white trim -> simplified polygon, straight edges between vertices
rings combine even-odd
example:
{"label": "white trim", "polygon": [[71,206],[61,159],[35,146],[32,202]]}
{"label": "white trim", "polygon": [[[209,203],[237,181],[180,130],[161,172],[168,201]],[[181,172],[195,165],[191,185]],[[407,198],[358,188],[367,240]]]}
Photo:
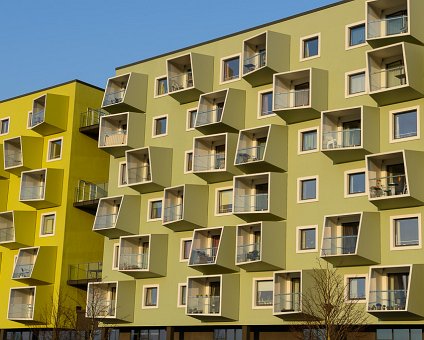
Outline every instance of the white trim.
{"label": "white trim", "polygon": [[[320,176],[317,175],[313,176],[301,177],[297,178],[297,203],[302,203],[317,202],[319,199],[319,177]],[[311,180],[315,179],[316,181],[316,197],[312,199],[301,199],[301,183],[304,181]]]}
{"label": "white trim", "polygon": [[[192,150],[186,150],[184,156],[184,174],[189,174],[193,173],[194,154],[194,151]],[[188,171],[187,168],[187,164],[188,156],[187,156],[190,152],[192,155],[192,170]]]}
{"label": "white trim", "polygon": [[[186,308],[187,302],[187,300],[188,286],[186,282],[182,283],[178,283],[177,300],[177,308]],[[181,301],[181,295],[182,287],[185,286],[186,288],[186,298],[185,303],[184,305],[180,303]]]}
{"label": "white trim", "polygon": [[[307,253],[318,252],[318,225],[306,225],[304,226],[297,226],[296,229],[296,253]],[[301,249],[301,231],[306,229],[315,229],[315,248],[313,249]]]}
{"label": "white trim", "polygon": [[[152,118],[152,138],[156,138],[163,137],[168,135],[169,119],[168,114],[166,114],[162,115],[156,116]],[[166,118],[166,132],[162,134],[155,135],[155,133],[156,121],[163,118]]]}
{"label": "white trim", "polygon": [[[368,280],[368,274],[345,274],[344,276],[345,296],[345,303],[367,303]],[[352,278],[365,278],[365,297],[362,299],[349,299],[349,279],[351,279]]]}
{"label": "white trim", "polygon": [[[306,36],[300,37],[300,58],[299,60],[300,62],[309,60],[313,59],[318,58],[321,56],[321,32],[319,32]],[[304,53],[304,42],[313,38],[314,38],[317,37],[318,39],[318,54],[313,56],[307,57],[303,57]]]}
{"label": "white trim", "polygon": [[[46,162],[50,162],[62,160],[63,151],[64,141],[63,143],[64,138],[62,135],[61,137],[49,139],[47,142],[47,149]],[[61,141],[60,148],[60,157],[56,158],[50,158],[51,147],[52,143],[59,140]]]}
{"label": "white trim", "polygon": [[256,304],[257,286],[257,282],[260,281],[271,281],[272,283],[273,288],[274,286],[273,277],[254,277],[252,280],[252,309],[273,309],[273,302],[271,305],[267,306],[257,306]]}
{"label": "white trim", "polygon": [[[389,111],[389,143],[397,143],[414,140],[420,139],[420,105],[410,107],[394,110]],[[415,110],[417,114],[417,121],[416,119],[417,127],[417,135],[415,136],[408,137],[395,139],[394,136],[394,122],[393,120],[395,115],[401,113],[405,113],[410,111],[414,111]]]}
{"label": "white trim", "polygon": [[[167,95],[168,95],[168,91],[166,93],[159,95],[157,94],[158,86],[158,81],[165,78],[167,81],[168,82],[168,78],[166,74],[165,75],[159,76],[154,79],[154,98],[158,98],[163,97]],[[168,88],[168,83],[167,85],[167,90],[170,90]]]}
{"label": "white trim", "polygon": [[[147,219],[146,217],[147,222],[157,221],[161,221],[162,220],[163,210],[163,197],[157,198],[152,198],[148,200],[147,205],[148,203],[147,210]],[[150,217],[151,215],[151,203],[154,202],[158,202],[156,201],[161,201],[162,203],[161,216],[158,218],[151,219]]]}
{"label": "white trim", "polygon": [[32,115],[32,110],[31,110],[27,112],[27,116],[26,127],[27,130],[32,130],[32,128],[29,123],[30,123],[30,115]]}
{"label": "white trim", "polygon": [[[345,28],[345,50],[349,50],[365,46],[367,45],[366,39],[367,41],[367,34],[366,29],[365,20],[361,21],[360,21],[346,25]],[[352,45],[348,44],[350,43],[350,29],[357,26],[361,26],[359,25],[364,25],[365,37],[365,42],[360,44],[350,46]]]}
{"label": "white trim", "polygon": [[[123,187],[127,187],[128,185],[128,175],[127,162],[125,161],[120,161],[118,165],[118,180],[117,185],[119,188]],[[126,169],[126,178],[127,182],[126,184],[122,184],[121,180],[122,178],[122,168],[124,165],[125,163]]]}
{"label": "white trim", "polygon": [[[390,216],[390,250],[395,251],[409,250],[420,249],[422,248],[422,244],[421,219],[421,213],[418,213],[414,214],[410,214],[400,215]],[[407,218],[417,218],[418,220],[418,245],[406,246],[395,246],[395,220],[405,219]]]}
{"label": "white trim", "polygon": [[[190,258],[185,259],[183,258],[184,254],[184,243],[187,241],[191,241],[193,244],[193,238],[191,237],[192,238],[188,237],[190,238],[181,238],[180,241],[180,251],[179,262],[187,262],[190,260],[188,259]],[[191,252],[192,244],[191,243],[189,258],[190,256]]]}
{"label": "white trim", "polygon": [[8,125],[8,129],[6,133],[1,133],[1,130],[0,131],[0,136],[5,136],[9,134],[10,133],[10,129],[11,119],[9,115],[8,117],[6,117],[0,118],[0,130],[1,128],[1,124],[2,126],[3,121],[7,120],[9,121]]}
{"label": "white trim", "polygon": [[[365,68],[361,69],[346,72],[345,75],[345,98],[350,98],[368,94],[368,83],[367,78],[368,80],[367,69]],[[352,94],[349,93],[350,89],[350,84],[349,79],[350,81],[350,76],[360,74],[360,73],[364,73],[364,92],[360,92]]]}
{"label": "white trim", "polygon": [[[40,216],[40,224],[39,237],[48,237],[55,236],[56,225],[57,215],[56,211],[52,211],[54,212],[50,212],[42,213]],[[50,234],[44,234],[42,233],[43,227],[44,217],[50,215],[54,215],[53,228],[53,232]]]}
{"label": "white trim", "polygon": [[[320,150],[320,131],[319,126],[314,126],[316,127],[306,128],[298,130],[298,144],[297,153],[298,155],[312,153],[321,151]],[[315,130],[317,131],[316,139],[316,149],[302,151],[302,137],[303,133],[311,131],[312,131]]]}
{"label": "white trim", "polygon": [[[113,248],[112,265],[112,270],[119,270],[119,264],[120,248],[120,242],[118,242],[113,244]],[[118,259],[116,259],[116,254],[118,257]],[[116,267],[115,264],[116,263],[118,264]],[[119,249],[116,249],[117,248]]]}
{"label": "white trim", "polygon": [[[265,93],[271,93],[271,97],[273,101],[274,99],[273,87],[268,89],[259,91],[258,93],[257,110],[257,119],[262,119],[276,116],[276,113],[272,112],[266,115],[261,115],[262,101],[262,95]],[[274,106],[272,103],[271,110]]]}
{"label": "white trim", "polygon": [[[356,169],[346,170],[344,173],[344,198],[358,197],[361,196],[368,196],[368,186],[366,180],[366,175],[367,171],[366,168],[360,168]],[[359,172],[364,172],[365,178],[365,191],[362,193],[349,194],[349,175],[357,173],[361,173]]]}
{"label": "white trim", "polygon": [[[234,197],[234,190],[233,186],[227,186],[225,187],[220,187],[215,189],[215,199],[214,212],[214,216],[223,216],[232,215],[234,209],[232,208],[232,211],[227,213],[219,213],[218,198],[218,192],[222,191],[229,190],[231,189],[233,192],[231,196]],[[232,207],[235,207],[234,206],[234,202],[232,202]]]}
{"label": "white trim", "polygon": [[[159,284],[150,284],[148,285],[143,285],[142,288],[142,309],[155,309],[159,308]],[[146,291],[149,288],[157,288],[157,294],[156,301],[156,305],[152,306],[147,306],[145,305]]]}
{"label": "white trim", "polygon": [[[242,72],[242,58],[241,53],[238,53],[233,55],[222,57],[220,60],[220,72],[219,83],[220,85],[230,83],[232,82],[241,80]],[[224,69],[223,64],[224,66],[224,61],[235,58],[238,57],[239,59],[239,77],[237,78],[232,79],[224,81]]]}
{"label": "white trim", "polygon": [[192,107],[194,108],[187,109],[186,114],[186,131],[191,131],[195,130],[194,123],[195,125],[195,120],[193,123],[193,127],[191,128],[189,127],[190,117],[191,112],[196,111],[197,113],[198,107]]}

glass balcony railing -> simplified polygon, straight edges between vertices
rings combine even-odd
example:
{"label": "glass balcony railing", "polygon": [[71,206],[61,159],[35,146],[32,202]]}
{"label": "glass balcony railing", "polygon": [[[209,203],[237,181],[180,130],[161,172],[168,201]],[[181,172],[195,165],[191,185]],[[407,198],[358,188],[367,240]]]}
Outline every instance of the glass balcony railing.
{"label": "glass balcony railing", "polygon": [[100,109],[87,108],[87,111],[80,114],[80,128],[96,125],[98,125],[100,121],[100,117],[101,117],[108,114],[107,112]]}
{"label": "glass balcony railing", "polygon": [[0,224],[0,242],[11,242],[14,240],[15,234],[15,228],[13,227],[5,227]]}
{"label": "glass balcony railing", "polygon": [[24,185],[21,190],[20,196],[20,200],[31,200],[44,199],[44,192],[45,186],[44,184],[42,185],[32,186],[28,186]]}
{"label": "glass balcony railing", "polygon": [[44,122],[45,110],[46,109],[42,109],[42,110],[35,112],[32,113],[30,119],[30,127],[33,127],[39,124]]}
{"label": "glass balcony railing", "polygon": [[107,197],[107,183],[96,184],[88,182],[82,181],[80,181],[80,185],[79,186],[75,188],[75,192],[74,203],[79,202],[84,202],[88,201],[97,200],[103,197]]}
{"label": "glass balcony railing", "polygon": [[310,89],[305,89],[301,90],[295,90],[284,92],[276,92],[274,98],[274,109],[286,109],[306,106],[309,106]]}
{"label": "glass balcony railing", "polygon": [[220,296],[206,296],[199,295],[192,297],[188,297],[187,310],[189,314],[218,314],[220,311]]}
{"label": "glass balcony railing", "polygon": [[220,107],[219,108],[203,111],[198,112],[197,115],[195,123],[195,127],[198,127],[210,124],[212,124],[220,122],[222,117],[223,109],[224,108]]}
{"label": "glass balcony railing", "polygon": [[115,214],[110,214],[100,215],[96,216],[94,229],[96,230],[103,229],[114,228],[116,224],[118,217],[118,213],[113,213]]}
{"label": "glass balcony railing", "polygon": [[31,319],[33,316],[34,305],[32,304],[18,304],[11,301],[9,305],[8,318],[13,319]]}
{"label": "glass balcony railing", "polygon": [[361,131],[360,127],[355,129],[348,129],[340,131],[335,131],[323,132],[323,138],[322,149],[326,150],[327,149],[337,149],[361,146]]}
{"label": "glass balcony railing", "polygon": [[182,219],[183,207],[182,203],[177,205],[172,205],[164,208],[164,218],[163,216],[164,222],[169,222],[178,221]]}
{"label": "glass balcony railing", "polygon": [[140,183],[145,182],[151,181],[150,167],[149,163],[145,165],[137,166],[129,168],[128,169],[128,184]]}
{"label": "glass balcony railing", "polygon": [[19,166],[22,166],[22,154],[20,151],[16,151],[12,152],[13,151],[7,151],[5,155],[5,167],[7,168]]}
{"label": "glass balcony railing", "polygon": [[97,317],[113,317],[115,316],[116,304],[116,300],[105,300],[101,299],[93,294],[92,298],[93,298],[92,304],[90,300],[89,302],[88,300],[87,307],[87,314],[88,316]]}
{"label": "glass balcony railing", "polygon": [[169,77],[169,92],[173,92],[193,87],[193,79],[192,72],[184,72],[179,74]]}
{"label": "glass balcony railing", "polygon": [[264,50],[249,57],[244,59],[244,69],[243,73],[245,74],[253,71],[259,68],[266,66],[266,51]]}
{"label": "glass balcony railing", "polygon": [[275,294],[274,297],[274,311],[275,313],[284,312],[298,312],[301,310],[300,306],[301,294],[299,293],[286,293],[284,294]]}
{"label": "glass balcony railing", "polygon": [[368,30],[367,35],[369,39],[376,38],[398,34],[404,33],[408,33],[408,15],[402,15],[400,16],[392,17],[368,22]]}
{"label": "glass balcony railing", "polygon": [[225,167],[225,154],[207,154],[205,155],[196,155],[194,156],[193,167],[193,171],[210,171],[224,169]]}
{"label": "glass balcony railing", "polygon": [[15,267],[12,278],[15,279],[26,278],[30,278],[34,265],[34,263],[29,263],[31,264],[16,264]]}
{"label": "glass balcony railing", "polygon": [[203,248],[193,249],[191,253],[190,260],[190,265],[207,264],[214,264],[216,261],[216,256],[218,251],[218,247],[212,247],[208,248]]}
{"label": "glass balcony railing", "polygon": [[105,96],[103,103],[103,107],[104,106],[121,103],[123,101],[126,89],[125,88],[116,92],[106,93]]}
{"label": "glass balcony railing", "polygon": [[347,235],[349,236],[329,237],[324,237],[323,241],[322,252],[322,256],[340,255],[351,254],[355,253],[357,240],[358,235]]}
{"label": "glass balcony railing", "polygon": [[404,289],[400,289],[398,290],[387,290],[369,291],[369,297],[368,310],[405,310],[408,293],[408,291]]}
{"label": "glass balcony railing", "polygon": [[370,78],[370,83],[371,91],[377,91],[399,86],[406,84],[406,75],[404,66],[400,66],[395,68],[385,69],[371,73]]}
{"label": "glass balcony railing", "polygon": [[103,146],[117,146],[128,143],[127,142],[127,130],[120,130],[116,131],[112,131],[106,132],[103,135]]}
{"label": "glass balcony railing", "polygon": [[264,194],[242,195],[235,195],[235,207],[234,212],[253,212],[268,211],[268,193],[262,193]]}
{"label": "glass balcony railing", "polygon": [[247,244],[238,246],[237,249],[237,262],[240,263],[254,261],[259,261],[260,259],[261,254],[260,247],[260,243],[253,243],[251,244]]}
{"label": "glass balcony railing", "polygon": [[120,254],[119,261],[119,270],[144,270],[148,268],[148,254],[146,253],[127,253],[123,254]]}
{"label": "glass balcony railing", "polygon": [[399,175],[371,178],[369,181],[369,185],[370,197],[373,198],[389,196],[395,196],[408,194],[408,190],[406,182],[406,178],[405,174],[399,174]]}
{"label": "glass balcony railing", "polygon": [[236,164],[242,164],[257,161],[262,161],[264,156],[265,149],[265,145],[261,145],[259,146],[255,146],[244,148],[240,148],[237,153],[236,162]]}
{"label": "glass balcony railing", "polygon": [[68,280],[73,281],[101,281],[102,275],[102,262],[92,262],[88,263],[82,263],[74,265],[69,265],[69,275]]}

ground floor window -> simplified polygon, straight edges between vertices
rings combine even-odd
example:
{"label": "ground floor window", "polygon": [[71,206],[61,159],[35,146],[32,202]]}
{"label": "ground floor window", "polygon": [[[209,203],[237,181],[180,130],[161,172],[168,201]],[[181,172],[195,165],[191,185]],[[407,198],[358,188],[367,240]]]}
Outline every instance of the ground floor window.
{"label": "ground floor window", "polygon": [[166,340],[166,330],[164,329],[142,329],[140,330],[132,330],[131,333],[131,340]]}
{"label": "ground floor window", "polygon": [[376,334],[376,339],[379,340],[422,340],[422,329],[377,329]]}

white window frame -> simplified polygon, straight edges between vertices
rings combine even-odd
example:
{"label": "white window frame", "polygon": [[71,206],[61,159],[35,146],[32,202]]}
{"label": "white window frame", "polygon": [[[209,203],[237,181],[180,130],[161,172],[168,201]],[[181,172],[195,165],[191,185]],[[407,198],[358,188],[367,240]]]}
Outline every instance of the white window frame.
{"label": "white window frame", "polygon": [[[368,275],[366,274],[346,274],[344,275],[345,295],[345,303],[367,303],[368,282]],[[364,299],[360,299],[354,300],[349,299],[349,279],[353,279],[351,278],[365,278],[365,297]]]}
{"label": "white window frame", "polygon": [[366,32],[366,25],[365,28],[365,42],[363,43],[351,46],[350,43],[350,29],[357,26],[364,24],[365,26],[365,21],[357,21],[359,22],[352,23],[345,26],[345,50],[349,50],[365,46],[367,45],[366,38],[367,33]]}
{"label": "white window frame", "polygon": [[[166,78],[167,80],[167,76],[166,74],[161,76],[156,77],[154,81],[155,81],[154,86],[154,98],[158,98],[163,97],[169,94],[168,93],[168,92],[164,94],[159,95],[157,94],[158,88],[158,81],[161,79]],[[169,88],[168,89],[169,91]]]}
{"label": "white window frame", "polygon": [[190,257],[192,245],[193,244],[193,239],[190,237],[186,238],[181,238],[180,241],[180,251],[179,262],[188,262],[190,258],[186,259],[183,258],[184,254],[184,243],[187,241],[192,241],[192,244],[191,244],[189,257]]}
{"label": "white window frame", "polygon": [[[189,174],[193,173],[194,154],[193,150],[186,150],[184,156],[184,174]],[[187,170],[188,154],[192,153],[192,170],[189,171]]]}
{"label": "white window frame", "polygon": [[[159,295],[160,291],[159,288],[159,284],[151,284],[147,285],[143,285],[142,292],[142,309],[155,309],[159,308]],[[157,290],[157,298],[156,305],[153,306],[145,305],[146,293],[148,288],[156,288]]]}
{"label": "white window frame", "polygon": [[[306,203],[315,202],[319,201],[319,176],[317,175],[313,176],[310,176],[297,178],[297,203]],[[302,199],[301,196],[302,182],[309,180],[313,180],[314,178],[316,181],[316,197],[313,199]]]}
{"label": "white window frame", "polygon": [[[157,138],[164,137],[168,135],[169,123],[169,119],[168,114],[166,114],[162,115],[156,116],[152,118],[152,138]],[[166,132],[162,134],[155,135],[156,126],[156,122],[160,119],[164,119],[162,118],[166,118]]]}
{"label": "white window frame", "polygon": [[[237,53],[229,56],[222,57],[220,60],[220,73],[219,84],[225,84],[230,83],[235,81],[239,81],[241,79],[242,71],[242,58],[241,53]],[[240,77],[229,80],[224,80],[224,62],[227,60],[235,58],[238,57],[239,59],[239,76]]]}
{"label": "white window frame", "polygon": [[32,130],[32,127],[30,125],[30,117],[32,117],[32,110],[31,110],[27,112],[27,116],[26,129],[28,130]]}
{"label": "white window frame", "polygon": [[152,198],[148,200],[147,205],[148,203],[147,212],[147,219],[146,217],[147,222],[157,221],[161,221],[162,220],[162,216],[159,218],[150,218],[151,214],[152,204],[153,202],[162,201],[162,210],[161,215],[163,215],[163,197],[159,197],[157,198]]}
{"label": "white window frame", "polygon": [[[418,105],[416,106],[415,106],[399,109],[389,111],[389,143],[398,143],[403,142],[420,139],[420,106]],[[395,133],[394,132],[395,125],[394,127],[394,116],[397,114],[406,112],[410,111],[414,111],[415,109],[417,113],[417,135],[415,136],[408,137],[396,139],[394,137]]]}
{"label": "white window frame", "polygon": [[0,135],[1,136],[5,136],[9,134],[10,130],[11,119],[10,116],[9,117],[5,117],[0,119],[0,128],[1,128],[2,123],[7,120],[8,120],[9,124],[8,122],[8,128],[7,132],[3,133],[2,134],[0,129]]}
{"label": "white window frame", "polygon": [[[421,217],[421,213],[418,213],[414,214],[408,214],[402,215],[390,216],[390,250],[395,251],[421,249],[422,247]],[[417,218],[418,220],[418,245],[404,246],[395,246],[395,221],[401,219],[405,219],[408,218]]]}
{"label": "white window frame", "polygon": [[[316,127],[306,128],[298,130],[298,150],[297,154],[299,155],[304,154],[319,152],[320,150],[320,133],[319,126],[314,126]],[[317,131],[317,139],[316,143],[317,147],[316,149],[303,151],[302,148],[302,139],[303,133],[311,131],[312,131],[315,130]]]}
{"label": "white window frame", "polygon": [[122,169],[125,163],[126,168],[127,166],[127,162],[125,161],[120,161],[118,167],[119,165],[118,172],[118,187],[127,187],[128,185],[128,169],[126,169],[126,176],[127,184],[122,184],[121,180],[122,178]]}
{"label": "white window frame", "polygon": [[257,119],[263,119],[276,116],[276,113],[273,112],[269,114],[265,115],[261,115],[262,101],[262,96],[264,93],[268,93],[271,92],[272,96],[272,100],[274,100],[273,88],[269,88],[269,89],[259,91],[258,94],[258,101],[257,110]]}
{"label": "white window frame", "polygon": [[[112,265],[112,270],[116,270],[115,271],[119,270],[119,265],[120,247],[120,243],[118,242],[113,244],[113,248]],[[117,266],[115,266],[115,263],[117,263]]]}
{"label": "white window frame", "polygon": [[[321,56],[321,32],[319,32],[317,33],[311,34],[307,36],[304,36],[300,38],[300,62],[305,61],[313,59],[318,58]],[[304,42],[313,38],[314,38],[317,37],[318,39],[318,54],[313,56],[307,57],[303,57],[304,53]]]}
{"label": "white window frame", "polygon": [[[358,70],[349,71],[345,73],[345,98],[350,98],[364,95],[368,94],[369,90],[368,89],[367,74],[367,70],[365,69],[356,69]],[[349,93],[350,89],[350,76],[355,75],[360,73],[364,73],[364,80],[365,84],[364,88],[364,92],[360,92],[352,94]]]}
{"label": "white window frame", "polygon": [[[219,192],[222,191],[229,190],[229,189],[233,190],[233,199],[234,197],[234,190],[233,186],[228,186],[224,187],[220,187],[215,189],[215,201],[214,216],[226,216],[234,214],[232,213],[234,212],[223,213],[219,213]],[[232,202],[233,208],[234,206],[234,202]],[[232,210],[233,212],[233,209]]]}
{"label": "white window frame", "polygon": [[[187,109],[186,118],[186,131],[191,131],[195,130],[195,127],[190,128],[189,124],[190,120],[191,112],[196,111],[197,111],[198,107],[192,107],[194,108]],[[193,123],[195,123],[194,121]]]}
{"label": "white window frame", "polygon": [[[54,212],[50,212],[42,213],[40,217],[40,224],[39,237],[48,237],[55,236],[56,227],[57,213],[56,211],[52,211]],[[45,216],[49,216],[47,215],[54,215],[53,228],[53,232],[50,234],[43,234],[43,224]]]}
{"label": "white window frame", "polygon": [[[318,252],[318,225],[306,225],[304,226],[297,226],[296,229],[296,253],[314,253]],[[315,229],[315,248],[313,249],[301,249],[301,235],[302,231],[308,229]]]}
{"label": "white window frame", "polygon": [[[62,160],[64,141],[63,135],[62,137],[54,138],[48,140],[47,145],[47,149],[46,162],[51,162],[58,161]],[[60,141],[59,140],[61,141],[60,152],[60,157],[58,158],[50,158],[51,148],[51,144],[56,141]]]}
{"label": "white window frame", "polygon": [[[344,198],[358,197],[363,196],[368,196],[367,174],[366,168],[361,168],[357,169],[354,169],[345,171],[344,174]],[[359,172],[364,172],[365,174],[365,190],[363,193],[349,194],[349,176],[356,173],[361,173]]]}
{"label": "white window frame", "polygon": [[[177,308],[186,308],[187,302],[187,295],[188,291],[187,287],[188,287],[186,282],[182,283],[178,283],[177,302]],[[182,291],[182,287],[186,287],[186,300],[184,306],[182,303],[181,305]]]}
{"label": "white window frame", "polygon": [[256,305],[257,286],[257,282],[260,281],[273,281],[273,277],[256,277],[252,279],[252,309],[273,309],[273,305],[272,304],[269,306],[260,306]]}

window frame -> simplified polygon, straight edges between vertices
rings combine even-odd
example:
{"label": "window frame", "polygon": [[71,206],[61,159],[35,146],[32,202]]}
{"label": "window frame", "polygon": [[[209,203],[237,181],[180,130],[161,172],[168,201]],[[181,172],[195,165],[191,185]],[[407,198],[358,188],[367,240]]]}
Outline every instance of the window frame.
{"label": "window frame", "polygon": [[[163,115],[155,116],[152,119],[152,138],[157,138],[164,137],[168,135],[169,121],[168,113]],[[159,134],[155,134],[156,132],[157,121],[161,119],[166,119],[165,129],[165,133]]]}
{"label": "window frame", "polygon": [[[390,250],[395,251],[409,250],[422,249],[422,243],[421,220],[421,213],[417,213],[415,214],[408,214],[402,215],[390,216]],[[418,245],[405,245],[401,246],[396,244],[396,228],[395,221],[405,219],[409,219],[411,218],[417,218],[418,240]]]}
{"label": "window frame", "polygon": [[[364,69],[359,69],[346,72],[345,75],[345,98],[350,98],[364,95],[368,94],[368,90],[367,73],[367,69],[363,68]],[[351,95],[350,90],[350,77],[362,73],[364,73],[364,91],[362,92],[352,93]]]}
{"label": "window frame", "polygon": [[[193,239],[190,237],[186,238],[181,238],[180,241],[180,251],[179,262],[188,262],[191,253],[192,243]],[[188,258],[186,259],[184,258],[185,242],[188,242],[186,241],[191,241],[191,244],[189,253],[190,253]]]}
{"label": "window frame", "polygon": [[[149,284],[147,285],[143,285],[142,294],[142,309],[155,309],[159,308],[159,284]],[[146,304],[147,292],[148,289],[156,289],[156,304],[154,305],[148,305]]]}
{"label": "window frame", "polygon": [[[345,26],[345,50],[349,50],[365,46],[367,45],[367,40],[366,25],[365,21],[357,21],[359,22],[352,23]],[[354,45],[350,45],[350,35],[351,29],[363,25],[364,25],[365,35],[365,41],[362,43]]]}
{"label": "window frame", "polygon": [[[162,221],[163,213],[163,197],[154,198],[148,199],[147,206],[147,219],[146,217],[147,222],[160,221]],[[152,207],[152,203],[160,201],[162,202],[161,217],[157,218],[151,218]]]}
{"label": "window frame", "polygon": [[[63,149],[64,143],[63,144],[64,138],[62,135],[61,137],[53,138],[49,139],[47,142],[47,153],[46,162],[51,162],[58,161],[62,160],[63,153]],[[60,156],[57,158],[50,158],[52,150],[51,146],[53,145],[51,144],[57,141],[60,141]]]}
{"label": "window frame", "polygon": [[[188,286],[186,282],[182,283],[178,283],[177,290],[178,288],[177,295],[177,308],[186,308],[187,304],[187,294],[188,290],[187,288]],[[186,291],[186,297],[185,302],[186,303],[182,304],[182,287],[185,287]]]}
{"label": "window frame", "polygon": [[196,111],[197,114],[198,107],[192,107],[194,108],[187,109],[186,118],[186,131],[194,131],[195,129],[194,125],[195,123],[194,121],[193,123],[193,127],[190,127],[191,115],[192,112],[195,111]]}
{"label": "window frame", "polygon": [[[297,226],[296,229],[296,253],[314,253],[318,252],[318,225],[306,225],[304,226]],[[313,249],[301,249],[302,240],[301,236],[303,230],[309,230],[311,229],[315,229],[315,248]]]}
{"label": "window frame", "polygon": [[119,269],[119,265],[120,247],[120,242],[118,242],[113,244],[113,248],[112,265],[112,270],[114,271],[118,271]]}
{"label": "window frame", "polygon": [[[223,57],[220,60],[220,77],[219,84],[225,84],[241,80],[242,70],[242,64],[241,60],[242,58],[241,53],[237,53],[235,54]],[[237,58],[238,57],[239,59],[239,74],[238,78],[236,78],[228,80],[224,80],[224,62],[228,60]]]}
{"label": "window frame", "polygon": [[[119,166],[118,171],[118,187],[127,187],[128,185],[128,172],[126,168],[127,167],[127,163],[126,161],[122,161],[117,165]],[[125,185],[122,181],[123,176],[122,178],[123,172],[122,174],[123,168],[125,165],[126,179],[126,183]]]}
{"label": "window frame", "polygon": [[[193,157],[194,153],[193,150],[186,150],[184,154],[184,174],[192,174],[193,172]],[[191,170],[188,170],[188,166],[187,168],[188,162],[188,155],[190,154],[192,155],[191,166]]]}
{"label": "window frame", "polygon": [[[0,136],[5,136],[9,134],[10,133],[10,129],[11,119],[9,115],[8,117],[6,117],[0,118]],[[7,131],[3,133],[1,132],[2,126],[4,121],[8,121],[8,126]]]}
{"label": "window frame", "polygon": [[234,190],[233,186],[227,186],[225,187],[220,187],[215,189],[215,201],[214,216],[224,216],[231,215],[233,214],[233,210],[234,204],[232,201],[232,207],[231,212],[223,213],[219,213],[219,192],[224,191],[230,190],[231,189],[233,191],[232,196],[233,199],[234,195]]}
{"label": "window frame", "polygon": [[154,86],[154,98],[159,98],[168,95],[169,91],[168,86],[167,87],[167,92],[163,94],[158,94],[158,90],[159,80],[164,79],[166,79],[168,83],[168,79],[166,73],[165,75],[160,76],[156,77],[154,81],[155,81]]}
{"label": "window frame", "polygon": [[[48,237],[55,236],[56,227],[57,213],[56,211],[52,211],[54,212],[50,212],[42,213],[40,216],[40,224],[39,237]],[[51,234],[47,234],[43,233],[43,228],[45,216],[53,215],[54,216],[52,232]]]}
{"label": "window frame", "polygon": [[[311,34],[306,36],[300,37],[300,62],[318,58],[321,56],[321,31],[317,33]],[[305,43],[305,42],[314,39],[312,38],[317,38],[318,40],[318,50],[317,54],[312,56],[304,57]]]}
{"label": "window frame", "polygon": [[[313,176],[301,177],[297,178],[297,203],[304,203],[315,202],[319,201],[319,177],[320,176],[317,175]],[[315,198],[307,199],[302,199],[302,186],[303,182],[307,181],[311,181],[309,180],[315,180],[315,188],[316,194]]]}
{"label": "window frame", "polygon": [[[269,88],[264,90],[258,91],[258,100],[257,115],[257,119],[262,119],[276,116],[276,112],[275,114],[272,110],[270,111],[272,112],[266,115],[262,115],[262,96],[267,93],[271,93],[271,97],[273,101],[274,99],[273,88]],[[271,109],[273,108],[273,105],[271,105]]]}
{"label": "window frame", "polygon": [[252,309],[273,309],[273,304],[272,304],[268,306],[267,305],[263,306],[257,305],[256,300],[257,292],[257,283],[260,281],[269,281],[273,282],[273,277],[254,277],[252,280]]}
{"label": "window frame", "polygon": [[[368,196],[367,174],[367,172],[366,168],[357,168],[359,169],[354,169],[348,170],[344,172],[344,198],[358,197],[363,196]],[[359,173],[363,172],[366,173],[365,174],[365,191],[362,193],[355,193],[351,194],[349,193],[350,185],[349,176],[353,174]]]}
{"label": "window frame", "polygon": [[[345,276],[344,274],[345,294],[345,303],[367,303],[367,294],[368,288],[367,290],[368,284],[368,275],[366,274],[346,274]],[[353,279],[357,279],[360,278],[364,278],[365,280],[365,297],[360,299],[350,299],[350,280]]]}
{"label": "window frame", "polygon": [[[410,107],[394,110],[389,111],[389,143],[398,143],[403,142],[420,139],[420,106],[418,105],[416,106]],[[395,138],[395,124],[394,120],[396,115],[398,114],[410,112],[412,111],[416,111],[416,120],[417,132],[416,136],[413,136],[401,138]]]}
{"label": "window frame", "polygon": [[[319,136],[320,136],[319,126],[314,126],[316,127],[306,128],[298,130],[298,150],[297,155],[312,153],[321,151],[320,150],[320,140]],[[303,151],[302,149],[303,143],[303,133],[312,131],[316,130],[316,149],[307,150]]]}

